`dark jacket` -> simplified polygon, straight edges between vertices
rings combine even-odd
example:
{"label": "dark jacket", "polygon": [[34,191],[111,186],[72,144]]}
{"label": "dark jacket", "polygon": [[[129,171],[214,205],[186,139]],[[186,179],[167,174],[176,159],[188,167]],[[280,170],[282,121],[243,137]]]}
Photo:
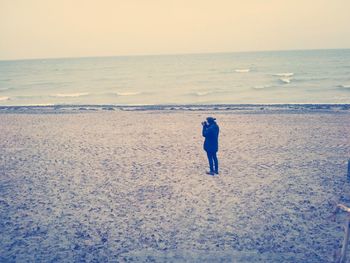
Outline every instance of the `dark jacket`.
{"label": "dark jacket", "polygon": [[204,138],[205,136],[204,146],[204,150],[208,152],[217,152],[218,150],[218,141],[219,131],[219,127],[215,122],[209,125],[204,125],[202,130],[202,134]]}

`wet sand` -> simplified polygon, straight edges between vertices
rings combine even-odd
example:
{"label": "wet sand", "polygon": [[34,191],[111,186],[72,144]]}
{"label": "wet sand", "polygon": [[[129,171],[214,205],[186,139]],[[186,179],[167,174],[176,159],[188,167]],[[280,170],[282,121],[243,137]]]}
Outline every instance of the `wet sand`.
{"label": "wet sand", "polygon": [[[324,111],[318,109],[294,112],[218,110],[145,110],[141,111],[109,110],[88,111],[80,109],[72,113],[21,113],[7,112],[0,115],[0,262],[7,262],[155,262],[318,262],[330,262],[342,239],[344,219],[340,215],[335,223],[329,219],[337,201],[350,205],[350,185],[346,177],[347,161],[350,155],[350,110]],[[221,129],[219,155],[220,177],[212,177],[205,174],[208,164],[202,147],[201,122],[207,115],[216,116]]]}

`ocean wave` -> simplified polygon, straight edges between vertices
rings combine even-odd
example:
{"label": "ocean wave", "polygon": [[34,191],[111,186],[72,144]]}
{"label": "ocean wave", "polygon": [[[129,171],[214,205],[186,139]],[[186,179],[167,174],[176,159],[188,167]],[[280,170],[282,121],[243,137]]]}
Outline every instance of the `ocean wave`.
{"label": "ocean wave", "polygon": [[240,73],[246,73],[250,72],[250,71],[249,67],[248,69],[235,69],[235,72]]}
{"label": "ocean wave", "polygon": [[0,97],[0,101],[5,101],[11,99],[8,97],[3,96],[5,97]]}
{"label": "ocean wave", "polygon": [[51,103],[35,103],[31,104],[26,104],[26,106],[55,106],[55,104]]}
{"label": "ocean wave", "polygon": [[339,85],[336,87],[340,88],[345,89],[350,89],[350,84],[346,84],[344,85]]}
{"label": "ocean wave", "polygon": [[220,90],[210,91],[194,91],[187,93],[182,94],[185,96],[201,97],[204,97],[209,96],[207,97],[214,95],[221,95],[230,93],[230,91],[226,90],[218,89]]}
{"label": "ocean wave", "polygon": [[295,74],[291,72],[287,72],[289,73],[280,73],[272,74],[273,76],[284,77],[291,77]]}
{"label": "ocean wave", "polygon": [[188,93],[188,95],[197,96],[206,96],[211,94],[214,92],[204,91],[196,91],[198,92],[194,92]]}
{"label": "ocean wave", "polygon": [[0,88],[0,92],[6,91],[12,89],[8,87],[4,87],[6,88]]}
{"label": "ocean wave", "polygon": [[252,87],[253,89],[260,90],[267,89],[273,87],[270,85],[260,85]]}
{"label": "ocean wave", "polygon": [[113,94],[116,94],[118,96],[133,96],[140,95],[143,93],[141,92],[116,92]]}
{"label": "ocean wave", "polygon": [[280,78],[279,81],[285,84],[289,84],[291,82],[291,78],[286,77],[284,78]]}
{"label": "ocean wave", "polygon": [[61,93],[50,95],[53,97],[63,97],[61,98],[70,97],[77,97],[86,96],[90,94],[85,92],[83,93]]}

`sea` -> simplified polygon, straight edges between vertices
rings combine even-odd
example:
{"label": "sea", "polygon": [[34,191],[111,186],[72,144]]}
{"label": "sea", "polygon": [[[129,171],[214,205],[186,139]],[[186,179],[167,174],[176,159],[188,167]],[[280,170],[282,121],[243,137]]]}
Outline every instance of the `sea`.
{"label": "sea", "polygon": [[0,106],[57,105],[169,105],[244,104],[350,104],[350,49],[335,49],[333,50],[307,50],[225,53],[138,56],[91,57],[0,61]]}

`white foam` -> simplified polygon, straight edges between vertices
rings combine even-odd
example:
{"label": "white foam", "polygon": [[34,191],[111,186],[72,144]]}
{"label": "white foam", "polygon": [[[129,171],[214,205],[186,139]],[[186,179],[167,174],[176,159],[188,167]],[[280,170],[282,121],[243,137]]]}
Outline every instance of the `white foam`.
{"label": "white foam", "polygon": [[7,97],[3,96],[5,97],[0,97],[0,101],[4,101],[9,100],[9,97]]}
{"label": "white foam", "polygon": [[254,86],[253,89],[259,89],[257,90],[261,89],[264,89],[272,87],[269,85],[257,85],[259,86]]}
{"label": "white foam", "polygon": [[32,104],[26,104],[26,106],[53,106],[56,104],[48,103],[36,103]]}
{"label": "white foam", "polygon": [[287,72],[289,73],[279,73],[273,74],[273,76],[284,77],[291,77],[295,74],[291,72]]}
{"label": "white foam", "polygon": [[54,97],[77,97],[86,96],[90,94],[88,93],[60,93],[52,95]]}
{"label": "white foam", "polygon": [[0,88],[0,91],[5,91],[11,89],[7,87],[4,88]]}
{"label": "white foam", "polygon": [[350,84],[346,84],[344,85],[338,85],[339,88],[350,89]]}
{"label": "white foam", "polygon": [[115,94],[118,96],[132,96],[139,95],[142,93],[140,92],[116,92]]}
{"label": "white foam", "polygon": [[236,69],[235,72],[240,73],[246,73],[250,72],[250,69]]}
{"label": "white foam", "polygon": [[194,95],[199,96],[205,96],[210,94],[211,93],[213,92],[195,92]]}
{"label": "white foam", "polygon": [[279,80],[284,83],[289,84],[291,81],[291,79],[289,78],[280,78]]}

